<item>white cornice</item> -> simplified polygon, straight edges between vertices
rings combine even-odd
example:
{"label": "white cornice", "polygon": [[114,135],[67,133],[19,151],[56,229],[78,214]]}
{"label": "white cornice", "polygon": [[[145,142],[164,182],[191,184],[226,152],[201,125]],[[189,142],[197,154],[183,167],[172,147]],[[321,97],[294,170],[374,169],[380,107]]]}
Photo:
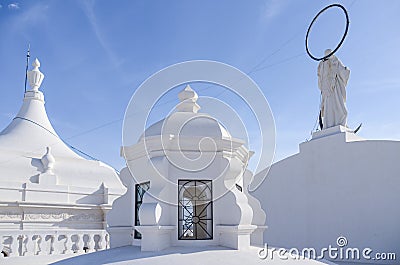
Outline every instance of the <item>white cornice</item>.
{"label": "white cornice", "polygon": [[242,159],[248,156],[248,150],[244,145],[244,141],[235,138],[227,139],[217,139],[211,138],[207,139],[202,137],[197,137],[193,136],[189,137],[181,136],[178,138],[170,135],[168,136],[158,136],[146,137],[145,140],[140,141],[136,144],[129,146],[125,146],[121,147],[120,154],[123,157],[128,161],[137,159],[144,156],[148,156],[150,158],[164,155],[164,152],[199,152],[199,144],[201,141],[201,152],[222,152],[225,154],[232,154],[237,153],[237,156]]}

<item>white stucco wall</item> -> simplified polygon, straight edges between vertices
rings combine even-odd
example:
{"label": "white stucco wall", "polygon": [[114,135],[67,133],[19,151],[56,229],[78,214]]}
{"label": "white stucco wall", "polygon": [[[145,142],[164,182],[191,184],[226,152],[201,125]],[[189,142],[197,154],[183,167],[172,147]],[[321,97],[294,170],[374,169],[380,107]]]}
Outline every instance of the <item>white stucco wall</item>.
{"label": "white stucco wall", "polygon": [[400,259],[400,235],[399,231],[400,217],[400,209],[399,205],[400,197],[400,141],[366,140],[362,139],[351,133],[343,132],[343,128],[336,127],[328,132],[321,132],[314,134],[313,140],[300,144],[300,152],[283,160],[273,164],[263,184],[252,194],[261,201],[263,209],[267,212],[267,228],[264,234],[264,241],[270,245],[289,248],[294,247],[302,248],[309,247],[314,247],[318,249],[331,245],[337,248],[336,239],[340,236],[345,236],[348,241],[347,247],[370,248],[375,252],[395,252]]}

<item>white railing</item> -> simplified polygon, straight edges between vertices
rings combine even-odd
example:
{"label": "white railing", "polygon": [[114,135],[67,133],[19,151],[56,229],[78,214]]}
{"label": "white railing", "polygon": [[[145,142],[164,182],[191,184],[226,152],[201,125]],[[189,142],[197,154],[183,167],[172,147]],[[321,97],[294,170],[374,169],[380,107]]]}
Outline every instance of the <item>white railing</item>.
{"label": "white railing", "polygon": [[74,253],[79,254],[97,251],[107,249],[109,248],[109,234],[104,230],[74,230],[42,231],[38,230],[34,231],[20,231],[0,230],[0,253],[1,251],[0,259],[4,257],[28,256],[37,255],[73,254]]}

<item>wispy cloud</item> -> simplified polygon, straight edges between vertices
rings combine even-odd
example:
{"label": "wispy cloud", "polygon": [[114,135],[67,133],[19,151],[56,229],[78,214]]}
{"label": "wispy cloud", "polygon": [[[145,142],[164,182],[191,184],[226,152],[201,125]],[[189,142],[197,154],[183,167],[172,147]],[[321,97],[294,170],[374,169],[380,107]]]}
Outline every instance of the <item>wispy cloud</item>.
{"label": "wispy cloud", "polygon": [[25,30],[22,30],[27,27],[34,26],[39,23],[45,23],[47,19],[47,13],[45,12],[48,8],[48,6],[40,3],[37,4],[27,9],[21,9],[21,12],[19,12],[19,15],[15,17],[12,26],[12,30],[14,31],[25,32]]}
{"label": "wispy cloud", "polygon": [[0,8],[1,10],[2,6],[0,3]]}
{"label": "wispy cloud", "polygon": [[123,62],[124,61],[123,59],[119,59],[113,50],[111,49],[98,24],[94,10],[95,1],[91,0],[90,1],[88,0],[89,1],[84,1],[84,4],[83,9],[85,13],[94,32],[97,39],[109,58],[115,67],[119,67]]}
{"label": "wispy cloud", "polygon": [[264,4],[263,8],[261,10],[261,20],[265,22],[267,19],[268,21],[279,15],[283,11],[287,4],[287,2],[283,0],[267,0],[269,1],[265,1]]}
{"label": "wispy cloud", "polygon": [[20,7],[18,3],[11,3],[8,5],[8,9],[12,10],[16,10],[20,9]]}

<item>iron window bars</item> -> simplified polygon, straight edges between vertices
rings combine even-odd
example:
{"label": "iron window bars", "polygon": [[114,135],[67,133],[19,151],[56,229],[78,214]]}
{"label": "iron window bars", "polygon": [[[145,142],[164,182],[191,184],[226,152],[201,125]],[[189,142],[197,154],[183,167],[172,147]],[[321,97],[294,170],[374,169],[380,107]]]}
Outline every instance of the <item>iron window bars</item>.
{"label": "iron window bars", "polygon": [[[150,187],[150,181],[149,181],[147,182],[146,182],[138,184],[135,185],[135,226],[139,226],[140,225],[139,216],[139,209],[142,203],[143,199],[143,197],[146,192]],[[137,239],[141,239],[142,237],[141,233],[139,232],[135,229],[134,234],[134,238]]]}
{"label": "iron window bars", "polygon": [[213,215],[212,192],[212,180],[178,180],[178,240],[205,240],[213,238]]}

